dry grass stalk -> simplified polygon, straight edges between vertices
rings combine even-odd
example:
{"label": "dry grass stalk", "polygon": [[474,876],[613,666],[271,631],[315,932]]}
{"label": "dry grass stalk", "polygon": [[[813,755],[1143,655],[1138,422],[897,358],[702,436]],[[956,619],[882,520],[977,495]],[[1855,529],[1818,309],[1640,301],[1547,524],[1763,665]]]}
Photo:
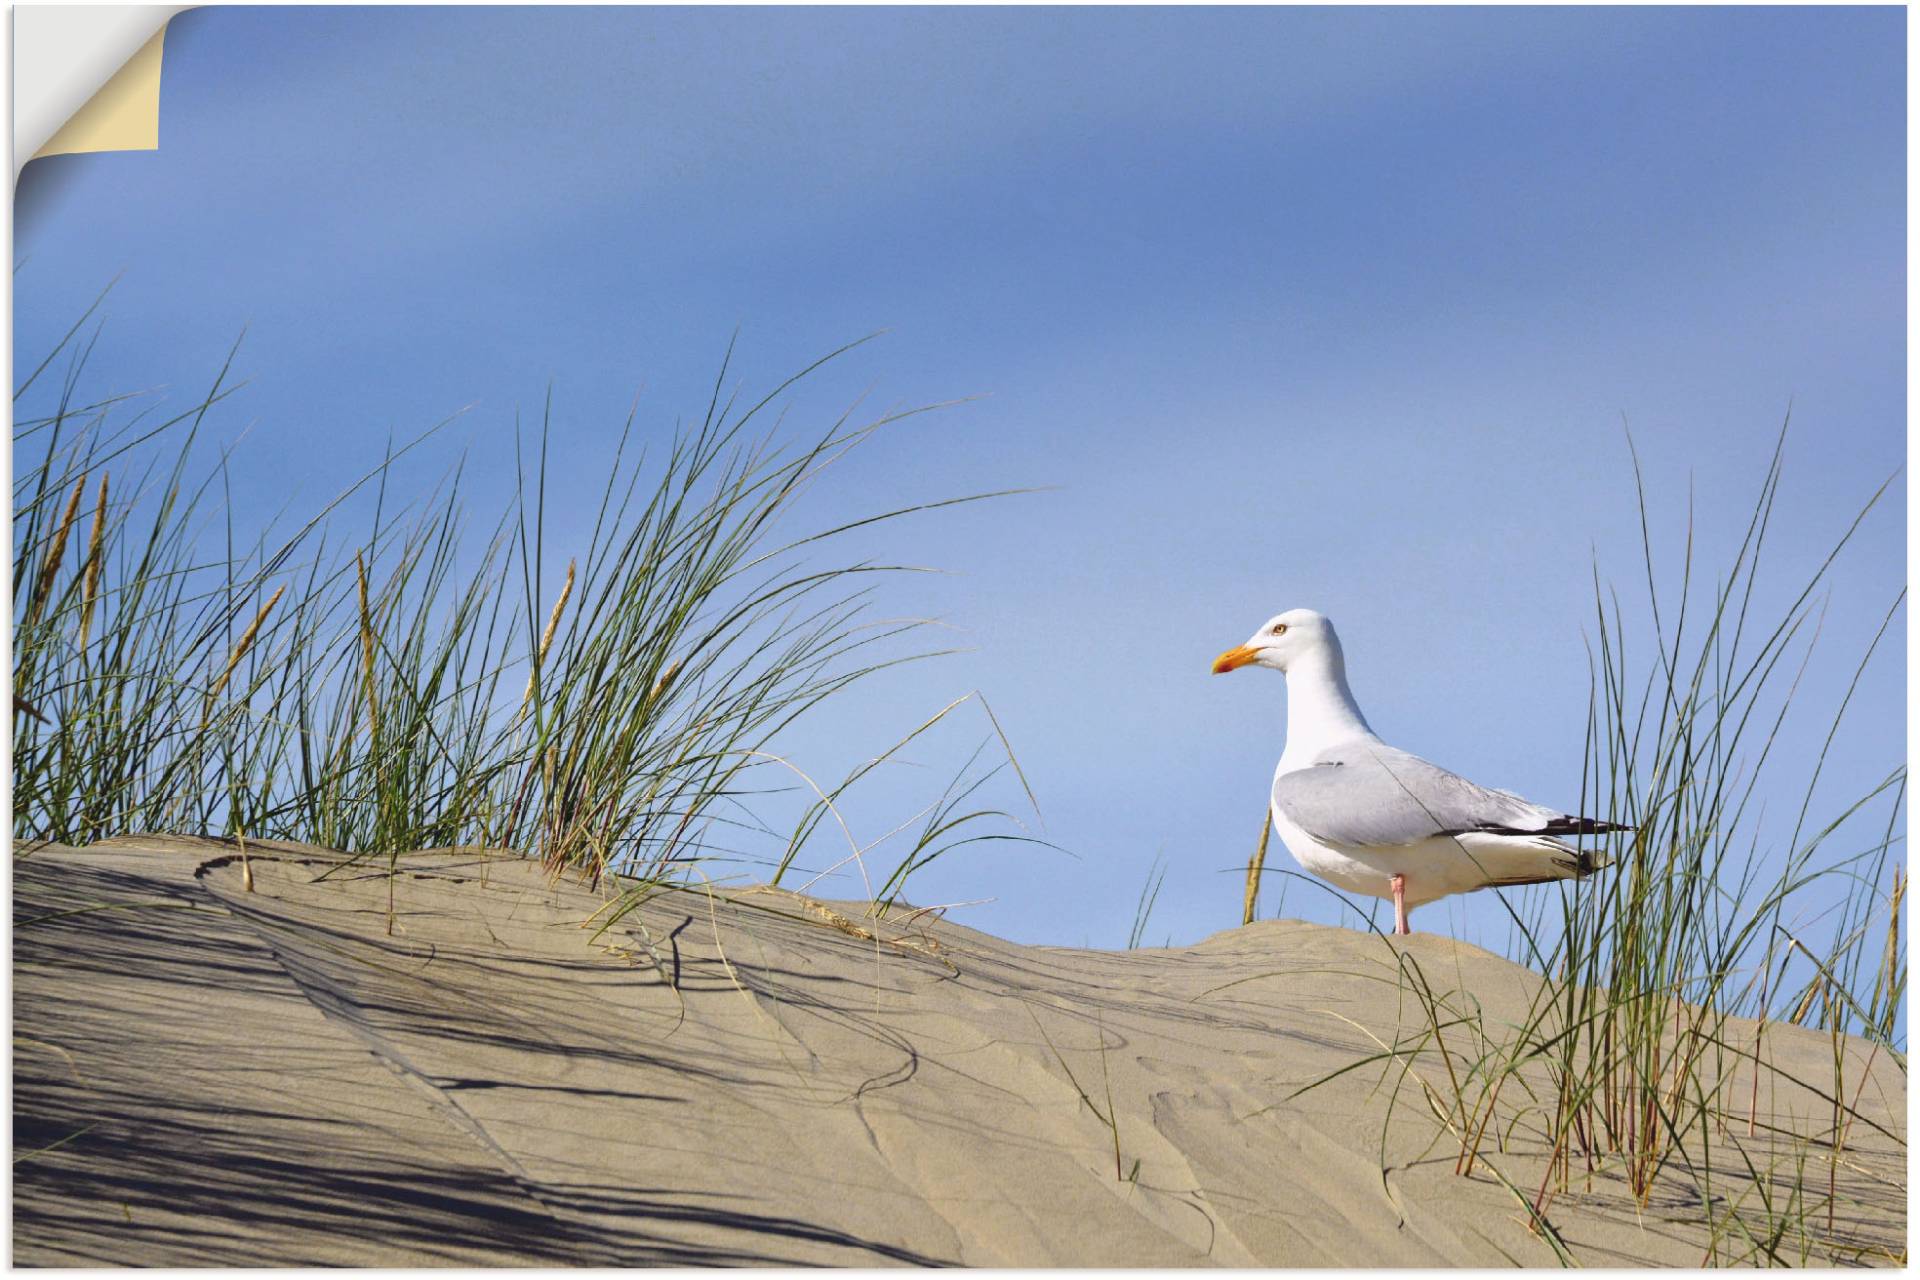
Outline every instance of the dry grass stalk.
{"label": "dry grass stalk", "polygon": [[504,825],[501,830],[490,839],[489,843],[505,847],[511,838],[512,833],[518,829],[521,816],[536,776],[535,770],[530,767],[524,770],[520,786],[517,790],[514,801],[508,812]]}
{"label": "dry grass stalk", "polygon": [[938,941],[929,935],[888,937],[880,936],[818,901],[800,894],[793,894],[795,899],[807,914],[836,930],[862,941],[873,941],[896,948],[914,951],[926,955],[936,955],[941,949]]}
{"label": "dry grass stalk", "polygon": [[1788,1020],[1797,1025],[1804,1025],[1807,1016],[1816,998],[1824,993],[1827,985],[1824,979],[1816,979],[1809,987],[1801,1002]]}
{"label": "dry grass stalk", "polygon": [[543,755],[542,783],[546,802],[545,808],[546,846],[543,852],[543,860],[550,875],[558,876],[565,868],[566,843],[555,788],[559,757],[559,744],[551,743]]}
{"label": "dry grass stalk", "polygon": [[[379,755],[379,713],[375,664],[376,643],[369,601],[368,581],[363,553],[356,552],[356,566],[360,641],[362,653],[362,682],[369,715],[370,750],[373,754],[377,788],[384,790],[384,764]],[[395,929],[395,888],[397,848],[390,845],[387,879],[389,893],[386,922],[386,934],[392,936]]]}
{"label": "dry grass stalk", "polygon": [[46,555],[27,610],[26,625],[31,626],[38,618],[52,589],[85,486],[87,477],[84,472],[76,482],[60,522],[51,538]]}
{"label": "dry grass stalk", "polygon": [[96,505],[83,572],[83,598],[78,647],[84,651],[88,641],[91,623],[99,592],[99,584],[104,557],[103,550],[109,485],[107,473],[103,473],[100,480]]}
{"label": "dry grass stalk", "polygon": [[1272,827],[1271,815],[1266,812],[1263,805],[1263,822],[1262,831],[1254,854],[1249,865],[1243,908],[1243,925],[1254,923],[1261,877]]}
{"label": "dry grass stalk", "polygon": [[657,679],[649,691],[646,706],[651,707],[657,703],[679,673],[683,660],[676,659]]}
{"label": "dry grass stalk", "polygon": [[256,641],[260,628],[287,588],[283,584],[260,610],[244,632],[232,651],[221,674],[209,691],[206,700],[209,708],[228,683],[234,671]]}
{"label": "dry grass stalk", "polygon": [[243,830],[236,828],[236,837],[241,855],[243,890],[251,895],[255,890],[255,883],[246,847],[246,839]]}
{"label": "dry grass stalk", "polygon": [[532,701],[538,682],[539,673],[546,657],[574,585],[576,568],[575,561],[570,560],[562,590],[552,609],[538,646],[534,662],[523,696],[522,709]]}
{"label": "dry grass stalk", "polygon": [[1896,987],[1900,969],[1900,927],[1901,911],[1907,885],[1907,880],[1904,867],[1895,866],[1894,870],[1888,917],[1888,932],[1880,981],[1890,997]]}
{"label": "dry grass stalk", "polygon": [[376,744],[379,736],[378,705],[375,672],[375,657],[376,647],[369,606],[367,578],[363,554],[356,553],[360,637],[363,661],[363,689],[369,712],[369,731]]}

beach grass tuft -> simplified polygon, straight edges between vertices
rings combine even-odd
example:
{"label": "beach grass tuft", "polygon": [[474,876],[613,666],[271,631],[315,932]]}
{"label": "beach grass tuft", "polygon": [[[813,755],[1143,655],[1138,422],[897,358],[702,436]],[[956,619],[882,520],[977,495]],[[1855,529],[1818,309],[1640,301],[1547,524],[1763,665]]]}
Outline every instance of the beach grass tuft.
{"label": "beach grass tuft", "polygon": [[[1857,1106],[1877,1064],[1905,1075],[1906,947],[1899,927],[1906,886],[1901,830],[1907,772],[1901,763],[1816,813],[1816,786],[1864,672],[1906,601],[1895,591],[1864,650],[1849,659],[1853,678],[1814,734],[1820,745],[1804,778],[1783,780],[1769,768],[1820,633],[1822,584],[1892,480],[1864,500],[1806,580],[1782,592],[1760,574],[1782,474],[1783,427],[1730,563],[1703,586],[1690,516],[1676,560],[1678,589],[1663,597],[1644,485],[1634,457],[1646,596],[1637,612],[1596,572],[1583,808],[1631,828],[1603,838],[1612,866],[1555,894],[1504,896],[1512,925],[1510,956],[1543,976],[1525,1018],[1493,1026],[1469,994],[1453,990],[1406,948],[1393,947],[1393,961],[1420,1014],[1412,1030],[1354,1064],[1398,1065],[1455,1143],[1455,1172],[1492,1177],[1522,1199],[1535,1230],[1565,1254],[1550,1227],[1557,1197],[1614,1189],[1645,1214],[1690,1204],[1709,1241],[1700,1264],[1837,1264],[1864,1260],[1847,1222],[1880,1211],[1851,1201],[1839,1172],[1865,1130],[1904,1155],[1905,1139],[1870,1122]],[[1780,1025],[1811,1029],[1828,1038],[1828,1060],[1816,1073],[1777,1049]],[[1787,796],[1791,823],[1762,824],[1767,800]],[[1524,1185],[1508,1173],[1524,1157],[1538,1167]],[[1788,599],[1777,615],[1762,616],[1758,600]]]}
{"label": "beach grass tuft", "polygon": [[[297,526],[237,534],[225,452],[203,466],[209,415],[233,392],[231,352],[207,392],[170,417],[132,398],[82,395],[92,338],[82,320],[16,391],[14,832],[17,839],[81,845],[137,830],[302,841],[385,860],[393,873],[404,850],[461,845],[512,849],[621,892],[682,880],[694,864],[754,861],[756,840],[776,878],[797,865],[822,819],[887,751],[807,808],[790,837],[771,831],[764,799],[794,786],[782,744],[807,715],[883,671],[945,652],[918,641],[927,622],[873,617],[876,587],[917,569],[834,551],[855,530],[998,495],[980,493],[876,511],[795,534],[797,500],[829,467],[920,408],[857,422],[847,413],[809,436],[779,424],[796,384],[851,348],[837,350],[758,398],[729,391],[731,347],[701,414],[669,431],[647,431],[630,412],[592,489],[566,478],[569,505],[589,526],[556,585],[545,576],[556,532],[548,518],[551,397],[535,432],[515,431],[514,496],[502,516],[470,536],[461,467],[428,493],[400,496],[397,466],[440,428],[394,448]],[[895,900],[911,872],[963,842],[1021,836],[1007,807],[969,804],[998,772],[982,763],[991,746],[1013,759],[995,723],[892,874],[869,877],[876,899]],[[971,694],[930,719],[908,742],[964,705],[985,705]]]}

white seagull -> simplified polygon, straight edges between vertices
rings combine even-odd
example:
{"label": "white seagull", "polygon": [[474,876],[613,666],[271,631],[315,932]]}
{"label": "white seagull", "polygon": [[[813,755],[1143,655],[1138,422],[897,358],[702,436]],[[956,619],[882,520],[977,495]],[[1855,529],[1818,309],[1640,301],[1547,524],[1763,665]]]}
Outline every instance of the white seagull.
{"label": "white seagull", "polygon": [[1410,934],[1408,909],[1453,894],[1494,886],[1526,885],[1582,877],[1607,864],[1606,855],[1569,844],[1562,839],[1630,829],[1534,804],[1510,792],[1486,788],[1385,743],[1369,728],[1348,686],[1341,645],[1329,618],[1298,608],[1272,617],[1247,643],[1222,653],[1212,665],[1216,675],[1252,664],[1279,670],[1287,676],[1287,731],[1271,794],[1271,818],[1289,850],[1306,870],[1349,891],[1394,900],[1396,935]]}

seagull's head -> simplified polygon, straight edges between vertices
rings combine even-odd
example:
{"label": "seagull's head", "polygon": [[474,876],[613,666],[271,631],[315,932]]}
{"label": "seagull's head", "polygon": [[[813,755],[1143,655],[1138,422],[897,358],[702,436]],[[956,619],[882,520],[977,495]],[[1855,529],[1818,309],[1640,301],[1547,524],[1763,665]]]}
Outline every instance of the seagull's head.
{"label": "seagull's head", "polygon": [[1222,674],[1247,665],[1258,665],[1285,672],[1294,664],[1311,655],[1337,649],[1337,643],[1331,622],[1321,614],[1307,609],[1293,609],[1275,616],[1262,625],[1246,643],[1220,654],[1211,667],[1215,674]]}

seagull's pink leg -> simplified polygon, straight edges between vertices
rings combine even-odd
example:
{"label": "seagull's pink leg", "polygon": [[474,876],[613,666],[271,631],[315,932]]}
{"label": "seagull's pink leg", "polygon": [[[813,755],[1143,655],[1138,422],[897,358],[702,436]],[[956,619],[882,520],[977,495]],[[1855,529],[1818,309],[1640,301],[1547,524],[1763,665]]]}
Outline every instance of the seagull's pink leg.
{"label": "seagull's pink leg", "polygon": [[1410,936],[1411,932],[1404,896],[1404,875],[1394,875],[1390,881],[1395,909],[1395,925],[1394,934]]}

